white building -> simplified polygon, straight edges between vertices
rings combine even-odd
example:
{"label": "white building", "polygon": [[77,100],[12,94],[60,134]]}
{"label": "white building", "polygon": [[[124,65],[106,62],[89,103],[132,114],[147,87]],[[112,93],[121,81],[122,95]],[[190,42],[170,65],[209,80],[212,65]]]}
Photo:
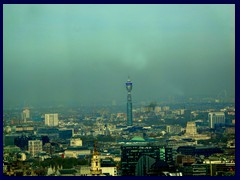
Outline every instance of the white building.
{"label": "white building", "polygon": [[74,137],[70,139],[70,146],[75,147],[83,146],[82,145],[82,140],[79,138],[74,138]]}
{"label": "white building", "polygon": [[197,134],[197,130],[195,122],[187,122],[186,131],[186,135],[192,135],[193,136]]}
{"label": "white building", "polygon": [[42,140],[29,140],[28,143],[28,150],[31,155],[34,156],[38,153],[42,151]]}
{"label": "white building", "polygon": [[156,106],[154,110],[156,112],[154,113],[159,113],[161,111],[161,107],[160,106]]}
{"label": "white building", "polygon": [[64,157],[71,157],[78,158],[78,156],[87,156],[91,155],[91,150],[88,149],[83,147],[68,147],[64,152]]}
{"label": "white building", "polygon": [[22,118],[23,122],[28,122],[26,121],[30,119],[30,110],[27,108],[25,108],[22,112]]}
{"label": "white building", "polygon": [[179,125],[167,125],[166,128],[166,132],[170,134],[180,134],[178,133],[182,132],[182,127]]}
{"label": "white building", "polygon": [[171,109],[170,108],[169,106],[163,106],[162,109],[163,111],[167,111]]}
{"label": "white building", "polygon": [[59,122],[58,118],[58,114],[54,113],[56,114],[45,114],[45,125],[50,126],[58,126]]}
{"label": "white building", "polygon": [[225,116],[224,112],[210,112],[209,114],[208,112],[209,127],[211,128],[215,128],[216,125],[224,125],[225,123]]}
{"label": "white building", "polygon": [[183,139],[190,138],[194,140],[206,140],[211,138],[208,135],[204,134],[199,134],[198,135],[196,126],[195,122],[187,122],[186,131],[186,133],[184,135],[180,136],[172,136],[168,139],[173,140],[179,140]]}
{"label": "white building", "polygon": [[102,167],[104,166],[101,167],[102,173],[103,174],[105,174],[111,176],[117,176],[117,167],[116,166],[112,167]]}

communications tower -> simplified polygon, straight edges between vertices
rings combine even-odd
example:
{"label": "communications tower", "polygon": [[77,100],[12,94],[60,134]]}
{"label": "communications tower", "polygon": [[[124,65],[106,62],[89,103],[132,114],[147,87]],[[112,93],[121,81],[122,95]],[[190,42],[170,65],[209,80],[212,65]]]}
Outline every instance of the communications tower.
{"label": "communications tower", "polygon": [[128,78],[128,79],[126,83],[126,88],[128,93],[127,96],[127,126],[132,126],[133,122],[132,124],[132,102],[131,93],[132,87],[132,83],[129,77]]}

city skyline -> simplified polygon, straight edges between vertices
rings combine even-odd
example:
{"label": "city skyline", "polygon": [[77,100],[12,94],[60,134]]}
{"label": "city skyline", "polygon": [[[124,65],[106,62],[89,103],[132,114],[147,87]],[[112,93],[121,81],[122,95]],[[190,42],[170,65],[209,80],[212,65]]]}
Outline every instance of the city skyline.
{"label": "city skyline", "polygon": [[77,102],[81,104],[108,103],[113,101],[126,103],[126,91],[124,85],[128,74],[134,82],[133,102],[145,100],[156,101],[163,97],[176,96],[217,96],[224,92],[230,97],[235,98],[235,5],[226,4],[222,5],[128,5],[14,5],[4,4],[3,9],[3,88],[4,106],[24,104],[63,103]]}

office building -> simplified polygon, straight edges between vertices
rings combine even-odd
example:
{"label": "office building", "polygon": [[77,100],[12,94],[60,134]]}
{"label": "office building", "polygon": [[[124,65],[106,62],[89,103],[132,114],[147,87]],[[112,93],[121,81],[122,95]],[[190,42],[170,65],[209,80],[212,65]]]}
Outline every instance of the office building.
{"label": "office building", "polygon": [[152,166],[156,161],[157,160],[149,156],[145,155],[144,155],[142,156],[141,156],[136,165],[135,172],[135,176],[146,176],[149,172]]}
{"label": "office building", "polygon": [[30,121],[30,110],[27,108],[25,108],[22,112],[22,119],[25,124],[29,119]]}
{"label": "office building", "polygon": [[72,138],[72,137],[74,133],[74,129],[70,128],[68,129],[64,128],[66,129],[59,129],[58,134],[59,132],[59,138],[62,139],[67,139]]}
{"label": "office building", "polygon": [[167,162],[168,164],[172,164],[173,162],[173,157],[172,148],[161,147],[160,150],[160,160]]}
{"label": "office building", "polygon": [[103,174],[107,176],[117,176],[118,174],[116,165],[114,161],[112,160],[114,159],[106,158],[105,159],[101,159],[101,166],[102,174]]}
{"label": "office building", "polygon": [[[139,145],[126,145],[128,144],[121,146],[121,157],[122,167],[121,165],[122,171],[122,176],[133,176],[137,175],[135,173],[139,174],[139,170],[136,170],[137,167],[141,167],[141,165],[140,165],[137,166],[138,162],[139,164],[143,164],[144,161],[138,160],[143,156],[148,156],[156,160],[159,160],[160,150],[159,151],[160,147],[159,146],[155,146]],[[145,159],[150,160],[150,158],[147,158]]]}
{"label": "office building", "polygon": [[75,147],[73,146],[74,147],[69,146],[64,152],[64,157],[67,158],[73,157],[74,158],[85,157],[91,155],[91,150],[88,149],[88,148],[80,146]]}
{"label": "office building", "polygon": [[33,156],[38,155],[36,154],[42,151],[42,140],[29,140],[28,143],[28,149],[29,153]]}
{"label": "office building", "polygon": [[211,112],[208,114],[209,126],[209,127],[213,129],[219,126],[225,125],[225,116],[224,112]]}
{"label": "office building", "polygon": [[182,127],[179,125],[167,125],[166,128],[166,132],[170,134],[178,134],[182,132]]}
{"label": "office building", "polygon": [[78,147],[82,146],[82,140],[79,138],[74,137],[70,139],[70,146],[73,147]]}
{"label": "office building", "polygon": [[188,135],[193,136],[197,134],[197,130],[195,122],[187,122],[186,131],[186,135]]}
{"label": "office building", "polygon": [[59,121],[58,118],[58,114],[54,113],[56,114],[45,114],[45,125],[50,126],[58,126]]}

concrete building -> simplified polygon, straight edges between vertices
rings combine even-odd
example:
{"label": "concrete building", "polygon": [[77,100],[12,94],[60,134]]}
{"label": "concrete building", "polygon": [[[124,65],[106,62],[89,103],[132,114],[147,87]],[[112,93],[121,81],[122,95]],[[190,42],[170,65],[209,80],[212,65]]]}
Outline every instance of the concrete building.
{"label": "concrete building", "polygon": [[64,157],[72,157],[76,158],[80,156],[86,156],[91,155],[91,150],[88,149],[84,147],[68,147],[64,152]]}
{"label": "concrete building", "polygon": [[209,127],[213,129],[220,125],[225,125],[225,116],[224,112],[210,112],[208,115]]}
{"label": "concrete building", "polygon": [[28,143],[28,150],[31,155],[34,156],[38,153],[42,151],[43,149],[42,144],[42,140],[29,140]]}
{"label": "concrete building", "polygon": [[122,171],[122,176],[135,176],[135,172],[136,166],[140,158],[144,155],[146,155],[150,157],[155,159],[159,159],[160,152],[159,151],[160,147],[158,146],[151,146],[139,144],[140,145],[126,145],[128,144],[121,146],[121,153]]}
{"label": "concrete building", "polygon": [[195,122],[187,122],[186,131],[186,135],[195,136],[197,134],[197,130]]}
{"label": "concrete building", "polygon": [[58,114],[54,113],[56,114],[45,114],[45,125],[50,126],[58,126],[59,122],[58,118]]}
{"label": "concrete building", "polygon": [[90,176],[91,174],[90,169],[91,167],[87,165],[81,165],[79,170],[80,176]]}
{"label": "concrete building", "polygon": [[22,112],[22,119],[25,124],[27,121],[28,120],[30,120],[30,110],[27,108],[25,108]]}
{"label": "concrete building", "polygon": [[101,166],[102,174],[106,175],[107,176],[116,176],[118,175],[117,168],[113,160],[114,159],[107,158],[105,159],[101,159]]}
{"label": "concrete building", "polygon": [[82,146],[82,140],[79,138],[74,138],[74,137],[70,139],[70,146],[74,147],[78,147]]}
{"label": "concrete building", "polygon": [[178,133],[182,132],[182,127],[179,125],[167,125],[166,128],[166,132],[170,134],[180,134]]}

